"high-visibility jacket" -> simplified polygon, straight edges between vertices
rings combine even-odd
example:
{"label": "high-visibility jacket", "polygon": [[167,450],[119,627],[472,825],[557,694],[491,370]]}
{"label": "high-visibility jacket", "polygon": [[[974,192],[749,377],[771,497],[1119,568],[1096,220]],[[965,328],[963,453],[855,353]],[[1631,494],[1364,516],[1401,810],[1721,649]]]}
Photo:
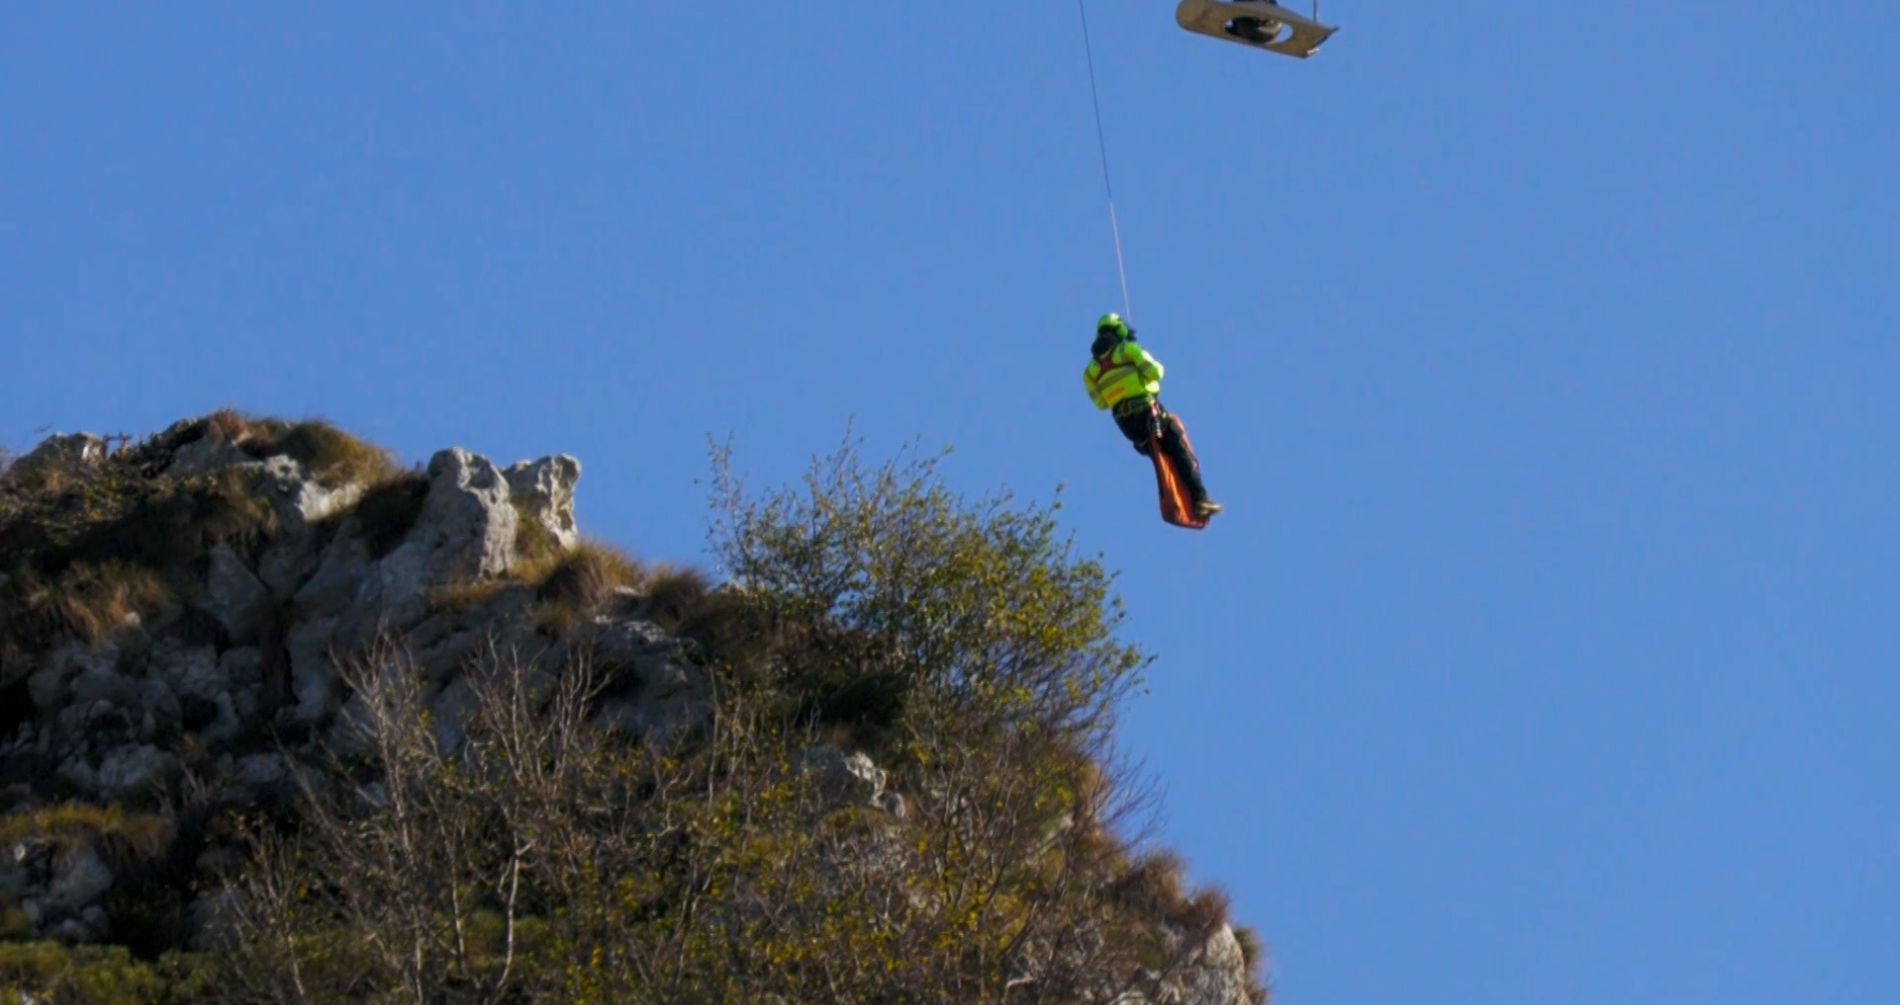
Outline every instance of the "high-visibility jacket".
{"label": "high-visibility jacket", "polygon": [[1091,399],[1098,409],[1108,409],[1126,400],[1142,397],[1153,398],[1158,396],[1164,369],[1162,364],[1131,338],[1115,342],[1106,352],[1092,359],[1085,371],[1085,383]]}

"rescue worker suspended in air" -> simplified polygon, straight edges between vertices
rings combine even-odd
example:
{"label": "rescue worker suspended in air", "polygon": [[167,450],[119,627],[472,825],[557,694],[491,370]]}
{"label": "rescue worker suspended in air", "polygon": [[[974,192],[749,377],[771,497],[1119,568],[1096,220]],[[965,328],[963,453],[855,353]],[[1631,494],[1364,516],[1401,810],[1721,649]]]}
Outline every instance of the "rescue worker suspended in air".
{"label": "rescue worker suspended in air", "polygon": [[1111,411],[1119,429],[1141,454],[1154,460],[1164,519],[1173,525],[1201,529],[1223,508],[1209,497],[1183,422],[1162,407],[1159,396],[1164,369],[1160,362],[1135,340],[1135,331],[1118,314],[1110,313],[1099,318],[1090,361],[1085,370],[1085,384],[1090,398],[1097,408]]}

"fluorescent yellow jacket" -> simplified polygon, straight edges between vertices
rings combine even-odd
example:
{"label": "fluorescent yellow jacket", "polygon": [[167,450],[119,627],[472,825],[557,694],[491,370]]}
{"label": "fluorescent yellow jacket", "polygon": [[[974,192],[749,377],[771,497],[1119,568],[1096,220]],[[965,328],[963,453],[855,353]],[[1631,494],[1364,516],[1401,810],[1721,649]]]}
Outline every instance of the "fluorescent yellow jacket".
{"label": "fluorescent yellow jacket", "polygon": [[1115,343],[1091,361],[1085,371],[1085,382],[1090,398],[1098,409],[1108,409],[1126,400],[1143,397],[1153,398],[1158,396],[1164,369],[1162,364],[1132,339],[1125,339]]}

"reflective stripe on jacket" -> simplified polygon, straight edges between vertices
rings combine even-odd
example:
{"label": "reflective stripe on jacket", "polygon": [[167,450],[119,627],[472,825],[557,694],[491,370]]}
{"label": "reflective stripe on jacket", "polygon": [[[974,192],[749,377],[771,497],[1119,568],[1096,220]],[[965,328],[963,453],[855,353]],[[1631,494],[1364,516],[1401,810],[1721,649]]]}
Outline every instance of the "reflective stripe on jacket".
{"label": "reflective stripe on jacket", "polygon": [[1141,396],[1152,398],[1158,396],[1164,370],[1162,364],[1133,340],[1124,340],[1114,344],[1109,350],[1091,361],[1085,371],[1085,383],[1091,399],[1098,409],[1108,409],[1126,399]]}

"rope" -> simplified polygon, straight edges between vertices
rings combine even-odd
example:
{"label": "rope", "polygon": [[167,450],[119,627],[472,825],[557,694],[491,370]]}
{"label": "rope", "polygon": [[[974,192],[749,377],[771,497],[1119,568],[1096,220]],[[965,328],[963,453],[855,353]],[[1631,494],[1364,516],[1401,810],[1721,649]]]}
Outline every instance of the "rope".
{"label": "rope", "polygon": [[1084,0],[1076,0],[1087,60],[1092,101],[1110,223],[1124,308],[1123,317],[1132,320],[1132,311],[1122,245],[1110,176],[1107,150],[1094,63]]}

